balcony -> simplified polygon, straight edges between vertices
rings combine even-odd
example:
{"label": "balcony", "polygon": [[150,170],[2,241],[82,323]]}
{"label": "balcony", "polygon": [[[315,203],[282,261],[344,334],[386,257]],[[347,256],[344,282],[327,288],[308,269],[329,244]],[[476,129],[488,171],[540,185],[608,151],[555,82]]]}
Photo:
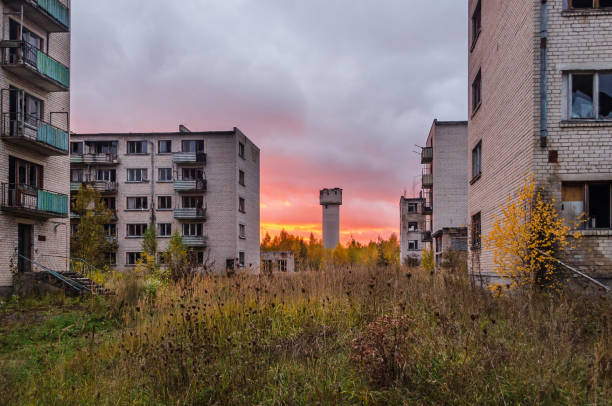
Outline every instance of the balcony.
{"label": "balcony", "polygon": [[56,193],[24,185],[19,185],[3,183],[2,186],[1,206],[2,210],[12,213],[18,217],[42,219],[57,218],[68,218],[69,214],[69,196]]}
{"label": "balcony", "polygon": [[431,242],[433,241],[432,236],[432,232],[430,231],[424,231],[421,236],[421,241],[424,242]]}
{"label": "balcony", "polygon": [[173,160],[175,164],[190,164],[201,163],[206,164],[206,153],[186,152],[178,152],[173,155]]}
{"label": "balcony", "polygon": [[67,132],[51,125],[35,117],[22,115],[21,113],[2,113],[2,129],[0,137],[9,143],[33,150],[43,155],[49,156],[68,155],[69,136]]}
{"label": "balcony", "polygon": [[80,182],[71,182],[70,187],[70,192],[79,192],[81,185],[87,185],[92,186],[96,190],[103,194],[112,193],[117,193],[118,189],[118,182],[102,181],[82,181]]}
{"label": "balcony", "polygon": [[433,148],[431,147],[423,147],[421,153],[421,163],[424,164],[431,163],[433,160]]}
{"label": "balcony", "polygon": [[175,180],[174,183],[174,190],[178,192],[205,192],[207,189],[207,180]]}
{"label": "balcony", "polygon": [[0,41],[0,48],[1,56],[0,63],[6,70],[48,92],[63,92],[68,91],[70,84],[70,69],[39,49],[23,41],[13,40]]}
{"label": "balcony", "polygon": [[204,220],[206,217],[206,209],[202,208],[178,208],[174,210],[174,218],[178,220]]}
{"label": "balcony", "polygon": [[117,165],[120,163],[117,155],[115,154],[99,153],[101,154],[78,154],[70,156],[70,164],[103,165]]}
{"label": "balcony", "polygon": [[48,32],[69,32],[70,22],[70,13],[69,8],[64,5],[58,0],[4,0],[4,4],[9,8],[15,11],[20,11],[22,5],[24,8],[24,14],[37,25]]}
{"label": "balcony", "polygon": [[188,247],[203,247],[207,246],[207,237],[205,236],[182,236],[182,240],[184,245]]}
{"label": "balcony", "polygon": [[422,178],[422,187],[425,189],[429,189],[433,188],[433,174],[429,173],[423,173]]}
{"label": "balcony", "polygon": [[432,204],[423,204],[421,208],[421,214],[426,215],[432,215],[433,213],[433,207],[430,205]]}

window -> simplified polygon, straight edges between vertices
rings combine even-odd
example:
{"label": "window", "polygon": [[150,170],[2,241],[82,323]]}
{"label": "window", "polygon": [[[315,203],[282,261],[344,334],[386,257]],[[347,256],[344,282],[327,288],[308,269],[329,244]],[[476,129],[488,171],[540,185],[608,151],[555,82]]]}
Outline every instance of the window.
{"label": "window", "polygon": [[409,222],[408,225],[408,231],[410,232],[414,232],[418,231],[418,223],[416,222]]}
{"label": "window", "polygon": [[147,224],[127,224],[127,237],[142,237],[146,231],[147,229]]}
{"label": "window", "polygon": [[114,197],[103,197],[102,200],[107,209],[112,210],[116,210],[116,198]]}
{"label": "window", "polygon": [[39,165],[23,160],[11,156],[9,159],[9,187],[14,188],[16,184],[22,187],[36,188],[43,189],[43,167]]}
{"label": "window", "polygon": [[245,199],[243,198],[239,198],[239,208],[238,208],[241,213],[245,213],[246,212],[245,207]]}
{"label": "window", "polygon": [[117,236],[116,224],[106,224],[102,227],[104,227],[104,233],[106,237],[113,237]]}
{"label": "window", "polygon": [[71,142],[70,145],[70,150],[71,154],[78,155],[82,155],[83,153],[83,143],[81,142]]}
{"label": "window", "polygon": [[158,226],[158,236],[161,237],[170,237],[172,234],[172,224],[170,223],[159,223]]}
{"label": "window", "polygon": [[241,251],[239,253],[239,267],[245,267],[245,252]]}
{"label": "window", "polygon": [[239,224],[239,238],[244,239],[246,239],[246,226],[243,224]]}
{"label": "window", "polygon": [[472,151],[472,179],[476,179],[477,177],[481,175],[482,165],[481,161],[482,155],[482,144],[480,141]]}
{"label": "window", "polygon": [[172,180],[172,168],[158,168],[158,181],[161,182],[171,182]]}
{"label": "window", "polygon": [[162,140],[158,141],[158,153],[161,154],[168,154],[172,152],[172,141],[170,140]]}
{"label": "window", "polygon": [[612,185],[610,182],[591,182],[587,183],[579,182],[570,182],[562,184],[562,214],[569,226],[572,226],[581,220],[580,228],[597,229],[608,229],[612,228],[612,197],[611,199]]}
{"label": "window", "polygon": [[478,0],[477,4],[474,10],[471,21],[472,21],[472,47],[475,44],[480,34],[482,26],[481,15],[481,2],[482,1]]}
{"label": "window", "polygon": [[83,182],[84,180],[84,173],[83,169],[71,169],[71,182]]}
{"label": "window", "polygon": [[569,104],[570,112],[569,117],[572,119],[593,119],[608,120],[612,119],[612,72],[599,72],[595,73],[573,73],[568,75],[571,89]]}
{"label": "window", "polygon": [[194,237],[196,236],[198,237],[203,235],[203,224],[199,223],[185,223],[187,224],[183,224],[183,236],[190,236]]}
{"label": "window", "polygon": [[132,169],[127,169],[127,182],[146,182],[148,181],[147,177],[148,171],[147,173],[147,169],[139,168],[130,168]]}
{"label": "window", "polygon": [[127,144],[127,153],[130,154],[147,154],[147,141],[128,141]]}
{"label": "window", "polygon": [[239,142],[239,151],[238,153],[240,158],[245,159],[245,145],[243,143]]}
{"label": "window", "polygon": [[158,204],[157,209],[160,210],[168,210],[172,209],[172,196],[158,196]]}
{"label": "window", "polygon": [[418,246],[418,240],[410,240],[412,241],[408,241],[408,250],[411,251],[416,251],[419,249]]}
{"label": "window", "polygon": [[481,89],[482,85],[481,80],[481,70],[479,70],[472,84],[472,114],[475,113],[481,104],[482,100],[482,96]]}
{"label": "window", "polygon": [[612,7],[612,0],[570,0],[570,8],[575,9],[586,9],[607,8]]}
{"label": "window", "polygon": [[116,265],[116,252],[106,252],[105,255],[106,264],[112,266]]}
{"label": "window", "polygon": [[285,259],[284,259],[277,260],[277,262],[279,271],[283,272],[287,272],[288,268],[288,261]]}
{"label": "window", "polygon": [[472,216],[472,248],[475,249],[479,249],[481,246],[481,214],[480,212]]}
{"label": "window", "polygon": [[127,210],[145,210],[148,208],[148,204],[147,197],[128,197],[127,200]]}
{"label": "window", "polygon": [[189,260],[192,265],[204,265],[204,252],[202,251],[190,251],[189,254]]}
{"label": "window", "polygon": [[131,266],[136,265],[136,263],[140,260],[142,256],[142,252],[127,252],[126,255],[126,265]]}
{"label": "window", "polygon": [[85,143],[90,154],[100,154],[117,155],[117,141],[98,141],[94,142],[90,141],[86,141]]}
{"label": "window", "polygon": [[204,169],[202,168],[182,168],[181,172],[182,178],[182,180],[202,180],[204,177]]}
{"label": "window", "polygon": [[182,152],[188,152],[203,153],[204,151],[204,141],[202,140],[183,140],[182,143]]}
{"label": "window", "polygon": [[182,199],[182,203],[183,203],[182,207],[185,208],[203,208],[203,197],[201,196],[184,196]]}
{"label": "window", "polygon": [[116,182],[116,170],[114,169],[100,169],[96,170],[96,181]]}
{"label": "window", "polygon": [[418,209],[418,204],[416,203],[408,203],[407,209],[408,211],[408,213],[416,213]]}
{"label": "window", "polygon": [[245,186],[245,172],[241,170],[239,170],[239,184],[243,186]]}

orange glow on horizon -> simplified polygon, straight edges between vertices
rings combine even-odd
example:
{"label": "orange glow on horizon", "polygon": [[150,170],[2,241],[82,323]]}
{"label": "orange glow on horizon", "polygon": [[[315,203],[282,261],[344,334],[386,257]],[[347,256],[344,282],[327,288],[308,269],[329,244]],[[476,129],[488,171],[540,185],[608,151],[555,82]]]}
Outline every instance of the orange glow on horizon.
{"label": "orange glow on horizon", "polygon": [[[267,232],[272,237],[278,236],[283,229],[290,234],[296,235],[307,240],[312,232],[317,239],[322,239],[322,228],[321,224],[285,224],[262,222],[260,234],[262,239]],[[392,233],[398,234],[398,230],[394,228],[356,228],[354,229],[348,229],[340,230],[340,237],[343,244],[350,242],[352,238],[361,243],[367,243],[371,241],[376,241],[379,237],[388,238]]]}

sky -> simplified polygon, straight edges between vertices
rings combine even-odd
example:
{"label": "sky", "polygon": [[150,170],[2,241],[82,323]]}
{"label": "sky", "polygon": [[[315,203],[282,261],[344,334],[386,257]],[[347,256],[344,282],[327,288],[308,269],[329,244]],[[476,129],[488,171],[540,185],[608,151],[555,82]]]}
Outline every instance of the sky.
{"label": "sky", "polygon": [[342,187],[341,239],[344,243],[352,238],[364,242],[399,232],[399,196],[418,194],[421,171],[417,145],[424,144],[434,118],[441,120],[467,120],[467,2],[458,0],[118,0],[94,1],[72,1],[71,126],[74,132],[124,132],[177,131],[180,123],[195,131],[229,130],[238,126],[261,150],[261,231],[275,235],[282,229],[306,237],[312,232],[320,238],[321,210],[318,199],[320,188]]}

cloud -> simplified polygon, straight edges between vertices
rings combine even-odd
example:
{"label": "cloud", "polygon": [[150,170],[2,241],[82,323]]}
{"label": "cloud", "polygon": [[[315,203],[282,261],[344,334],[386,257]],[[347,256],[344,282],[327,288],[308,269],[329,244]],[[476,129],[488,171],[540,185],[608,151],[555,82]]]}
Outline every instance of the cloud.
{"label": "cloud", "polygon": [[131,131],[170,131],[182,123],[194,130],[212,130],[239,127],[262,149],[262,223],[310,227],[321,222],[317,191],[323,187],[343,187],[346,201],[342,208],[342,232],[371,236],[377,232],[388,233],[398,229],[398,200],[404,189],[413,194],[418,192],[420,169],[415,144],[423,145],[433,119],[456,120],[466,119],[467,45],[467,7],[464,1],[442,0],[423,2],[400,0],[318,0],[300,1],[274,0],[182,0],[176,3],[165,0],[109,0],[102,2],[73,2],[72,125],[74,132]]}

